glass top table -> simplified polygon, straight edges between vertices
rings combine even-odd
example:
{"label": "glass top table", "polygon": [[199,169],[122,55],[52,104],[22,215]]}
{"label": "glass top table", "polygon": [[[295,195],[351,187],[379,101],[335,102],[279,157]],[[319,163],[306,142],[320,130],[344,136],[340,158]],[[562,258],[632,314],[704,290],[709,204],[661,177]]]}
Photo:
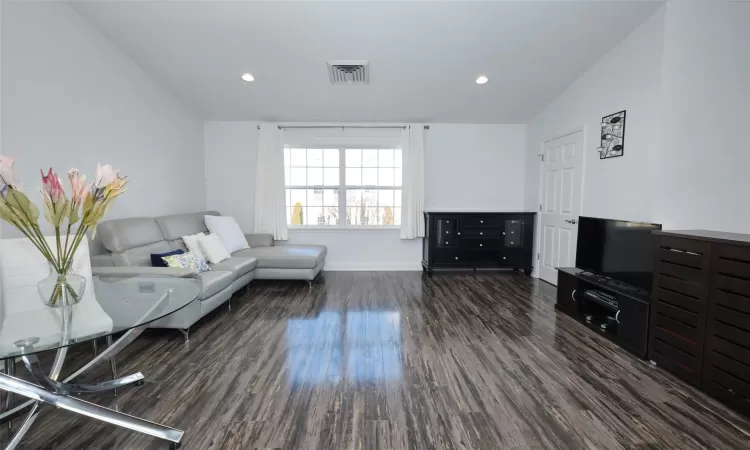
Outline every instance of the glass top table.
{"label": "glass top table", "polygon": [[[0,374],[0,389],[9,393],[5,411],[0,416],[0,421],[9,421],[24,414],[26,418],[5,449],[15,449],[33,424],[43,404],[50,404],[59,408],[169,441],[171,448],[178,448],[183,431],[150,422],[82,400],[71,395],[107,392],[127,386],[144,384],[144,376],[139,372],[118,379],[115,356],[136,338],[150,325],[199,301],[200,287],[196,279],[169,277],[138,277],[93,277],[93,282],[78,304],[59,308],[50,308],[44,305],[38,295],[23,302],[14,302],[0,314],[0,359],[5,360],[5,372]],[[92,360],[62,381],[58,380],[69,346],[90,341],[95,343],[98,338],[106,338],[107,348],[95,355]],[[108,362],[111,367],[114,379],[96,384],[79,384],[75,379],[92,368]],[[20,357],[35,383],[31,383],[15,377],[15,360]],[[42,370],[37,353],[56,350],[55,358],[49,371]],[[19,405],[13,404],[15,394],[30,399]]]}

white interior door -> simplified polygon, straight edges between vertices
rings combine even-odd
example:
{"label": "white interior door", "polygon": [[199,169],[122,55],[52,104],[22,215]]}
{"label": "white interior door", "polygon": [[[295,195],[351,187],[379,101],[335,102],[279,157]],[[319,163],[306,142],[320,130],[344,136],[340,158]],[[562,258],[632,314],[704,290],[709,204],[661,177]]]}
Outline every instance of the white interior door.
{"label": "white interior door", "polygon": [[541,232],[540,240],[541,260],[539,275],[542,279],[557,286],[557,267],[575,267],[577,232],[577,223],[581,204],[583,132],[579,132],[544,143]]}

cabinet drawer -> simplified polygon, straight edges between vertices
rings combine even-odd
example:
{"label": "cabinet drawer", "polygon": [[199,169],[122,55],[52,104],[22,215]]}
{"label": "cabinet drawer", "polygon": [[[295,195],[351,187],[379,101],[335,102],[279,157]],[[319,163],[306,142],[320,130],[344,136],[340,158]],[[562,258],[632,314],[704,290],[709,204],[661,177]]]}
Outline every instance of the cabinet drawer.
{"label": "cabinet drawer", "polygon": [[482,250],[496,250],[502,248],[502,240],[495,238],[485,238],[479,237],[477,238],[463,238],[461,241],[461,246],[463,249]]}
{"label": "cabinet drawer", "polygon": [[502,230],[498,229],[469,229],[471,230],[466,230],[460,233],[458,233],[464,237],[476,237],[495,238],[500,238],[503,234]]}
{"label": "cabinet drawer", "polygon": [[441,265],[463,265],[469,263],[469,255],[467,252],[455,249],[435,249],[433,256],[433,263]]}
{"label": "cabinet drawer", "polygon": [[503,223],[503,219],[501,217],[493,216],[471,216],[463,218],[463,228],[481,228],[485,227],[496,228],[502,228]]}

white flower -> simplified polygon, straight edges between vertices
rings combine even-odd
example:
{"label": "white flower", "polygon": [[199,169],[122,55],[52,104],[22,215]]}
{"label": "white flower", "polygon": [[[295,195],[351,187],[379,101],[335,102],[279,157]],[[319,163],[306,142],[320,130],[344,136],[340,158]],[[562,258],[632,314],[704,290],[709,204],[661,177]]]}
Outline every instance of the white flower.
{"label": "white flower", "polygon": [[98,189],[102,188],[117,180],[118,176],[119,169],[113,169],[111,165],[108,164],[106,165],[97,164],[96,172],[95,177],[94,187]]}

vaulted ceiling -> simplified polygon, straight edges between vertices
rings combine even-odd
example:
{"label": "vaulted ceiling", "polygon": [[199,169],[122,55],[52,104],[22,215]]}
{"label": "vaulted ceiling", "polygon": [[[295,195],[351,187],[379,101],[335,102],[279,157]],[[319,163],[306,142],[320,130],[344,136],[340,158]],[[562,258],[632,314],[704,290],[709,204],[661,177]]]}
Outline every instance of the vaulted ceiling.
{"label": "vaulted ceiling", "polygon": [[[293,2],[172,1],[166,2],[74,2],[74,9],[205,120],[249,120],[292,121],[525,123],[661,6],[659,2],[440,2]],[[334,86],[329,83],[326,60],[370,60],[370,84],[355,86]],[[251,84],[240,80],[240,74],[250,71],[256,79]],[[481,74],[490,78],[486,85],[477,85],[474,80]]]}

